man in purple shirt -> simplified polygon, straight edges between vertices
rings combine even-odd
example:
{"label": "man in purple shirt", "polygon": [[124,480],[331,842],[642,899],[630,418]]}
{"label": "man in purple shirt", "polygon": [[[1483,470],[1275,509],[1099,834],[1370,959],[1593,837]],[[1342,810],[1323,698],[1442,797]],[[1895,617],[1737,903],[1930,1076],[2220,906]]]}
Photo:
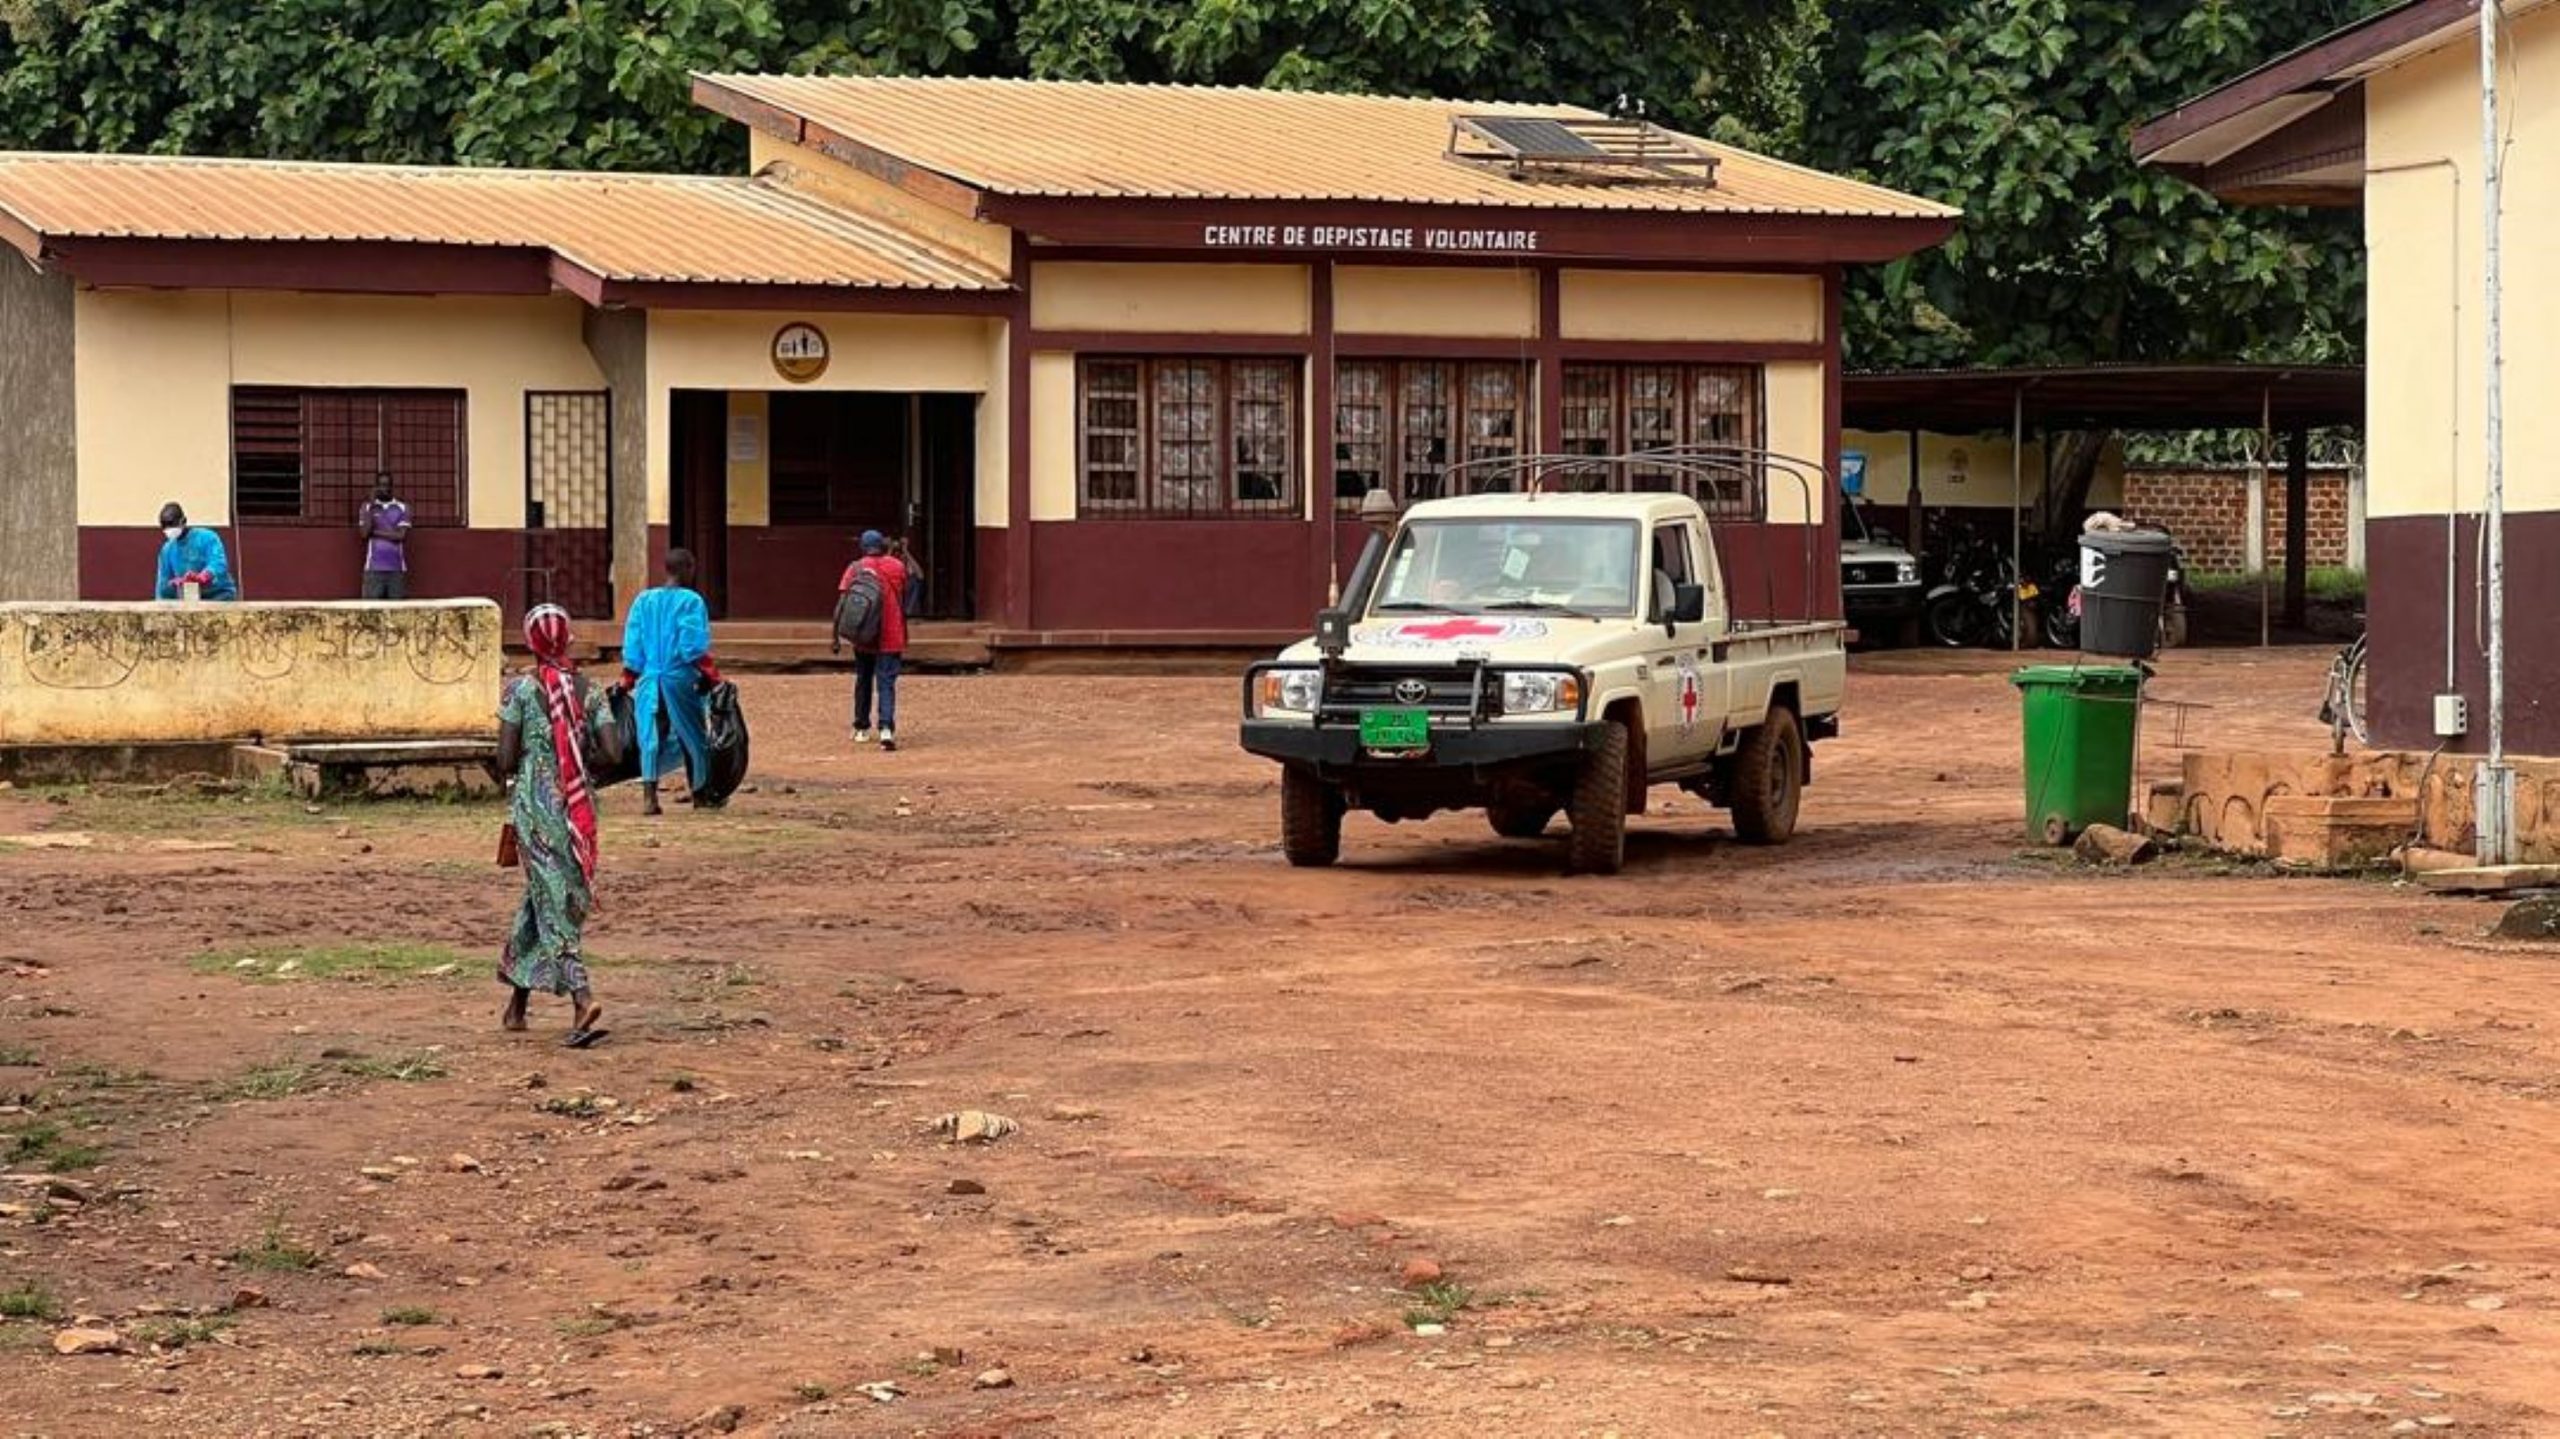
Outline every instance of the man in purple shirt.
{"label": "man in purple shirt", "polygon": [[408,596],[406,543],[411,527],[409,508],[393,496],[392,478],[387,472],[376,475],[373,498],[359,510],[358,527],[366,542],[361,597],[367,600],[405,600]]}

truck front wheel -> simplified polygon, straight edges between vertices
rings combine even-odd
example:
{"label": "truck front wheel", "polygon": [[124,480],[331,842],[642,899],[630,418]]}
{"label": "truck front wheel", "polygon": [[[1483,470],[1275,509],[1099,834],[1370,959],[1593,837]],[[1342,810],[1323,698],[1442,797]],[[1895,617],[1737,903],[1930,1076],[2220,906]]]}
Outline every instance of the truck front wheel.
{"label": "truck front wheel", "polygon": [[1282,812],[1282,845],[1287,862],[1296,867],[1324,867],[1338,860],[1345,807],[1339,791],[1312,775],[1296,768],[1283,769],[1281,790]]}
{"label": "truck front wheel", "polygon": [[1579,873],[1614,874],[1623,868],[1627,804],[1628,732],[1621,722],[1609,721],[1602,724],[1599,743],[1587,753],[1574,787],[1569,810],[1570,832],[1568,854],[1570,868]]}
{"label": "truck front wheel", "polygon": [[1732,819],[1738,838],[1755,846],[1783,844],[1791,837],[1797,821],[1804,768],[1803,742],[1800,724],[1792,709],[1773,707],[1762,724],[1749,732],[1734,756],[1730,785]]}

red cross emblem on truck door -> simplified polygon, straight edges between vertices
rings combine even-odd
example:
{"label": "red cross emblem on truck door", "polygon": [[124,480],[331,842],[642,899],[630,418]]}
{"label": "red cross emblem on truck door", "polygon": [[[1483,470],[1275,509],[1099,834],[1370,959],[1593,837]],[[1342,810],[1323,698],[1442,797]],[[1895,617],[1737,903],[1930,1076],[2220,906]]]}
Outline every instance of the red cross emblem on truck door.
{"label": "red cross emblem on truck door", "polygon": [[1507,634],[1507,625],[1463,616],[1426,624],[1410,624],[1403,626],[1399,632],[1404,635],[1431,640],[1451,640],[1476,637],[1490,638]]}
{"label": "red cross emblem on truck door", "polygon": [[1696,725],[1701,701],[1699,678],[1694,670],[1682,668],[1678,701],[1682,717],[1681,725],[1684,730],[1693,729]]}

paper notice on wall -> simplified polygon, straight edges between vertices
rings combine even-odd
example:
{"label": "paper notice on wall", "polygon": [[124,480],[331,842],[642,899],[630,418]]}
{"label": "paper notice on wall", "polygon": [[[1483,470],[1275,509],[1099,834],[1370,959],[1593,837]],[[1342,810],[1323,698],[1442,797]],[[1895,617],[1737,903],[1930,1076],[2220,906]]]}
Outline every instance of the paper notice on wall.
{"label": "paper notice on wall", "polygon": [[728,460],[732,463],[755,463],[762,460],[764,448],[763,417],[752,413],[733,414],[729,419],[728,434]]}

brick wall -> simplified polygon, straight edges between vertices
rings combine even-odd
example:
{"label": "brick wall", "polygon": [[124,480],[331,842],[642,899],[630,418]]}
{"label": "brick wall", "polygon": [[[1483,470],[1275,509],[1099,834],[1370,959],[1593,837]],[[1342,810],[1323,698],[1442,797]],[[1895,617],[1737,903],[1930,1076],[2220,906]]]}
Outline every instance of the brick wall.
{"label": "brick wall", "polygon": [[[2167,528],[2176,537],[2192,569],[2200,573],[2237,573],[2246,570],[2249,471],[2237,469],[2128,469],[2126,479],[2125,516]],[[2316,567],[2343,566],[2348,559],[2348,499],[2346,470],[2314,468],[2309,479],[2308,563]],[[2287,531],[2284,474],[2277,469],[2268,475],[2268,534],[2263,552],[2270,568],[2282,569]]]}

